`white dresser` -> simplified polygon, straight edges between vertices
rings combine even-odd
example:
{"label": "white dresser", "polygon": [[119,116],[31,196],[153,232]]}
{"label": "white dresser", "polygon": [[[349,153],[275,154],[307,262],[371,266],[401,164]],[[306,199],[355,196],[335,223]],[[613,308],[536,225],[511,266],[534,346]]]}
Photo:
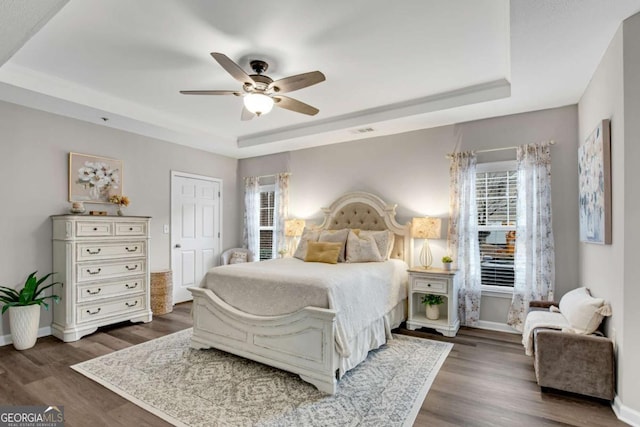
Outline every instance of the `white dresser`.
{"label": "white dresser", "polygon": [[149,217],[58,215],[53,217],[53,271],[57,273],[54,277],[56,281],[63,282],[64,286],[55,285],[55,293],[61,297],[60,304],[53,304],[53,317],[52,334],[64,341],[75,341],[104,325],[130,320],[145,322],[151,321],[149,259],[148,245],[149,241]]}

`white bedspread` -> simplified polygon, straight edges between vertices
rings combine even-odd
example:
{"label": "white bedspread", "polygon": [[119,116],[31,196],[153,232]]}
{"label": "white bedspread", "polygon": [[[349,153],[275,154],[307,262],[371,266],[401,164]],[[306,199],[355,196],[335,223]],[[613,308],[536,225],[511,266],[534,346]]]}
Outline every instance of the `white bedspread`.
{"label": "white bedspread", "polygon": [[347,344],[362,330],[381,318],[407,296],[408,266],[405,262],[397,259],[375,263],[348,263],[330,264],[307,262],[294,258],[285,258],[260,262],[228,265],[212,268],[206,275],[200,286],[210,289],[228,304],[242,311],[257,315],[270,316],[292,313],[308,306],[333,309],[337,311],[336,328],[336,349],[341,356],[348,357],[352,351]]}

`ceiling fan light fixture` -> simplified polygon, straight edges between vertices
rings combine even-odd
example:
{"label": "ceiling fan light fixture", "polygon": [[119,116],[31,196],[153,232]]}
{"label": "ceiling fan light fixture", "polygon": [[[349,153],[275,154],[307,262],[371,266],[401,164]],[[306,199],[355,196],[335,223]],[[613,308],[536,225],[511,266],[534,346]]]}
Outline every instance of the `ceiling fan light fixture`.
{"label": "ceiling fan light fixture", "polygon": [[245,108],[251,112],[259,116],[265,114],[269,113],[272,109],[274,104],[274,100],[270,97],[264,94],[260,93],[252,93],[246,95],[243,100]]}

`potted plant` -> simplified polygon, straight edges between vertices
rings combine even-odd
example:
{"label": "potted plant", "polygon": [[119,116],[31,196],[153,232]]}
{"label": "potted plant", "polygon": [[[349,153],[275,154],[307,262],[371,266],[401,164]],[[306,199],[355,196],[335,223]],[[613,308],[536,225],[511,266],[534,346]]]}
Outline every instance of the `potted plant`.
{"label": "potted plant", "polygon": [[444,298],[442,295],[426,294],[421,298],[421,303],[426,305],[426,315],[427,319],[434,320],[438,320],[440,316],[439,309],[439,305],[444,302]]}
{"label": "potted plant", "polygon": [[37,270],[28,276],[22,289],[18,290],[8,287],[0,286],[0,301],[3,305],[2,310],[2,315],[8,310],[9,314],[13,344],[17,350],[22,350],[30,348],[34,346],[37,339],[41,304],[48,310],[48,305],[45,300],[51,298],[56,302],[60,302],[60,297],[56,295],[42,296],[43,291],[57,284],[63,285],[61,282],[55,282],[43,287],[39,286],[55,273],[50,273],[39,279],[36,277]]}
{"label": "potted plant", "polygon": [[451,265],[453,261],[451,257],[449,256],[443,256],[442,259],[443,266],[444,270],[450,271],[451,269]]}

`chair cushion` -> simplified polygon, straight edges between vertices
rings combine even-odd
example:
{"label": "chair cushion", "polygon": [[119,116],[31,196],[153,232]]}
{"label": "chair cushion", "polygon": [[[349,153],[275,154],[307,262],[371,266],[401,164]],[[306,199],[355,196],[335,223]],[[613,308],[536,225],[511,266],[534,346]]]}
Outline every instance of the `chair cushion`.
{"label": "chair cushion", "polygon": [[595,298],[591,296],[589,290],[584,287],[579,287],[565,294],[561,299],[559,305],[560,312],[564,315],[575,333],[584,334],[591,334],[597,330],[604,316],[610,315],[610,307],[604,304],[604,300],[600,298]]}
{"label": "chair cushion", "polygon": [[248,254],[245,252],[241,252],[237,251],[239,252],[233,252],[230,257],[229,260],[229,264],[246,263],[248,260]]}

